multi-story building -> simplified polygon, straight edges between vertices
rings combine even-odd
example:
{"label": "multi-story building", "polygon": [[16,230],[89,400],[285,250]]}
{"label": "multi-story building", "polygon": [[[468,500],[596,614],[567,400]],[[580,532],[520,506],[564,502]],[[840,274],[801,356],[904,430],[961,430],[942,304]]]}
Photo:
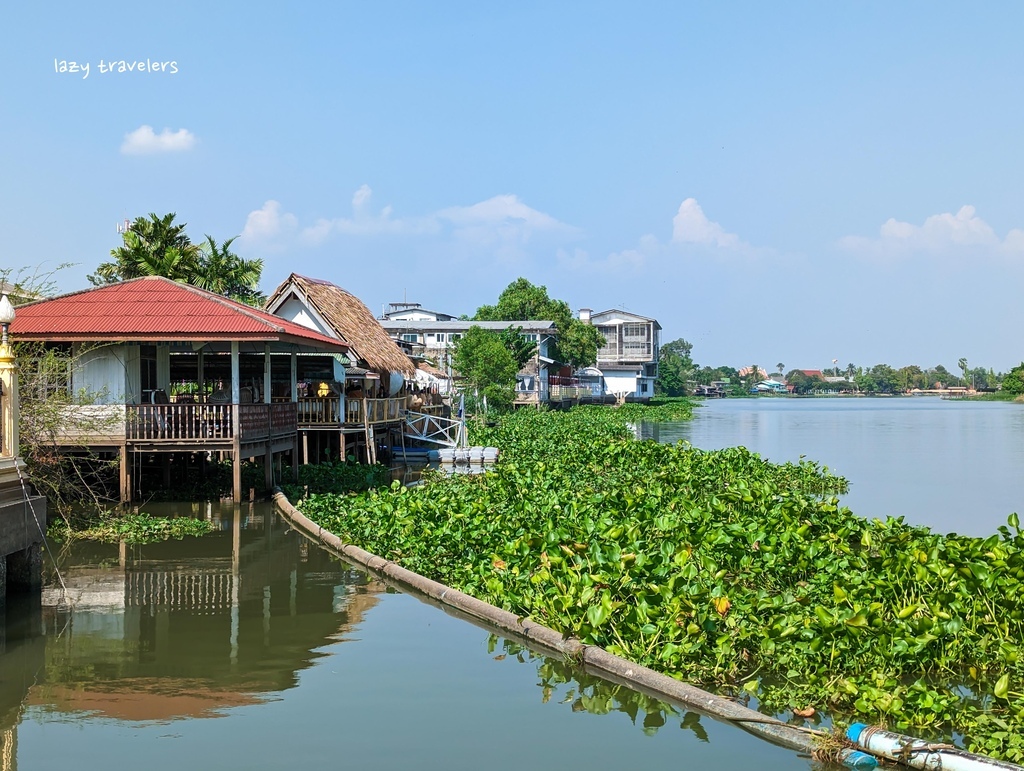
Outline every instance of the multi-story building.
{"label": "multi-story building", "polygon": [[594,325],[602,334],[605,342],[598,352],[596,365],[604,379],[605,392],[630,398],[649,399],[654,395],[654,383],[657,378],[661,327],[657,320],[622,310],[611,309],[596,314],[586,307],[580,310],[580,320]]}

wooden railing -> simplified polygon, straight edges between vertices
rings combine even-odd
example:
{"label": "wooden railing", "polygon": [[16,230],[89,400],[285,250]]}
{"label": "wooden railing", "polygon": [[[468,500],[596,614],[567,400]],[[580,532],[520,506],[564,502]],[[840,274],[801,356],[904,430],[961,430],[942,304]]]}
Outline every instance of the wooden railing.
{"label": "wooden railing", "polygon": [[126,439],[130,441],[171,442],[222,442],[235,440],[235,410],[237,410],[238,428],[238,440],[242,442],[260,441],[297,432],[296,407],[295,403],[234,405],[233,404],[191,404],[125,405]]}
{"label": "wooden railing", "polygon": [[405,409],[406,401],[405,397],[382,399],[345,399],[345,424],[356,425],[395,422],[401,420],[403,410]]}
{"label": "wooden railing", "polygon": [[327,425],[339,426],[342,421],[342,400],[336,396],[326,397],[302,397],[297,403],[299,425],[329,426]]}

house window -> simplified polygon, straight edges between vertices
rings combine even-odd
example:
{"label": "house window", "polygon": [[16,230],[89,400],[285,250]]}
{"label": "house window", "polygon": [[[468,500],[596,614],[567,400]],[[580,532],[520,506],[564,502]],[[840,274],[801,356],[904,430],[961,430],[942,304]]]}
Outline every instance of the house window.
{"label": "house window", "polygon": [[451,342],[454,342],[461,339],[464,336],[460,333],[451,333],[450,338]]}
{"label": "house window", "polygon": [[412,343],[418,342],[419,337],[418,334],[401,334],[401,340],[409,342],[414,342]]}
{"label": "house window", "polygon": [[624,340],[643,341],[650,340],[649,325],[641,323],[629,323],[623,325],[623,336]]}
{"label": "house window", "polygon": [[643,382],[642,384],[641,382],[640,392],[643,393],[648,393],[648,384],[647,382]]}

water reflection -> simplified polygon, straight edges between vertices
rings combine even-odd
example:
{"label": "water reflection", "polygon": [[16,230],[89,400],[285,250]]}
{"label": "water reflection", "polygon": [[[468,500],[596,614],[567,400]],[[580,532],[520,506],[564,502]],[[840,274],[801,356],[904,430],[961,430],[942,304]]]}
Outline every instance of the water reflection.
{"label": "water reflection", "polygon": [[541,702],[567,705],[574,712],[585,712],[596,715],[608,715],[614,712],[626,715],[632,724],[641,728],[644,734],[652,736],[671,721],[678,720],[680,728],[691,733],[699,741],[708,743],[709,735],[701,723],[702,714],[689,711],[680,711],[673,705],[657,698],[589,674],[570,662],[537,654],[517,642],[491,635],[488,640],[488,652],[493,654],[499,647],[503,652],[493,657],[499,661],[509,660],[535,666],[539,679],[537,685],[541,690]]}
{"label": "water reflection", "polygon": [[296,685],[298,672],[310,666],[321,646],[347,633],[375,603],[379,587],[355,571],[346,569],[283,525],[267,506],[209,507],[203,513],[218,529],[212,536],[138,546],[77,544],[64,555],[63,586],[50,584],[43,593],[43,632],[47,638],[45,674],[27,702],[61,715],[83,714],[135,721],[161,721],[221,714],[226,708],[255,703]]}

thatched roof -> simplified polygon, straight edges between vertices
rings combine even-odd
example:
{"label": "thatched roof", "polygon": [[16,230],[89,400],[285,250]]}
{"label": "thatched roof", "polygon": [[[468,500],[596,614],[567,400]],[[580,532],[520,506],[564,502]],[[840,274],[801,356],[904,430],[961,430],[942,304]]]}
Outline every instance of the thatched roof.
{"label": "thatched roof", "polygon": [[415,372],[415,365],[400,349],[361,300],[345,290],[327,281],[309,278],[293,273],[273,292],[265,307],[272,312],[283,305],[291,295],[295,295],[327,325],[332,332],[351,346],[349,357],[361,361],[368,368],[383,374],[390,372],[400,372],[409,377]]}

